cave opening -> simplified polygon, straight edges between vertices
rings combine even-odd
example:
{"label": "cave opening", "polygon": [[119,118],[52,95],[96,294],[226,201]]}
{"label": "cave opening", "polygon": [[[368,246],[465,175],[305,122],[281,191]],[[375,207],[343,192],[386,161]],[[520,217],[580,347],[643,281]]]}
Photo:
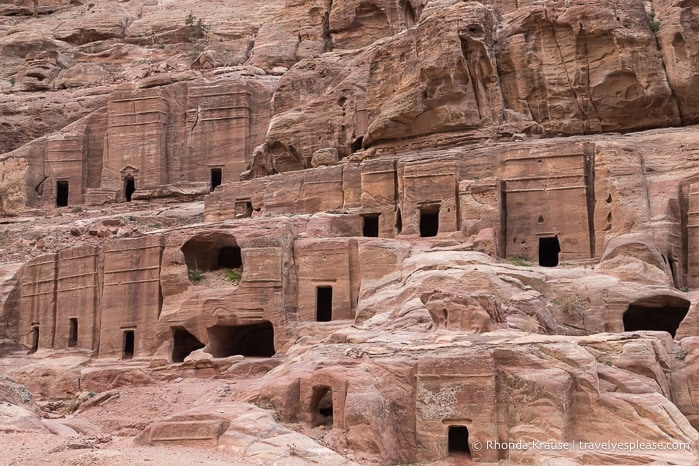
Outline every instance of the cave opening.
{"label": "cave opening", "polygon": [[35,353],[38,351],[39,343],[39,326],[33,326],[32,329],[32,345],[30,349],[30,353]]}
{"label": "cave opening", "polygon": [[211,186],[211,191],[213,191],[219,186],[222,184],[222,169],[220,168],[211,168],[210,174]]}
{"label": "cave opening", "polygon": [[332,388],[328,386],[319,386],[313,388],[311,403],[312,423],[312,427],[326,425],[333,426],[333,421],[334,413]]}
{"label": "cave opening", "polygon": [[68,347],[73,347],[77,346],[78,338],[78,318],[69,318],[69,328]]}
{"label": "cave opening", "polygon": [[420,209],[420,223],[419,228],[421,237],[432,237],[437,236],[439,229],[439,206],[428,206]]}
{"label": "cave opening", "polygon": [[328,322],[332,321],[332,308],[333,290],[331,286],[318,286],[316,289],[316,317],[318,322]]}
{"label": "cave opening", "polygon": [[679,297],[664,295],[645,298],[631,303],[623,316],[624,331],[635,331],[639,330],[660,331],[664,331],[669,333],[674,338],[679,326],[688,313],[691,303],[687,300]]}
{"label": "cave opening", "polygon": [[236,269],[242,267],[242,256],[240,247],[236,246],[225,246],[220,249],[218,253],[218,257],[217,264],[219,269],[224,268]]}
{"label": "cave opening", "polygon": [[235,212],[235,218],[247,218],[251,217],[254,210],[253,207],[252,201],[248,200],[242,201],[237,201],[234,206]]}
{"label": "cave opening", "polygon": [[234,237],[226,234],[218,233],[208,233],[199,235],[192,238],[183,245],[181,249],[184,255],[186,265],[189,270],[197,270],[201,272],[213,271],[225,268],[236,269],[242,269],[243,264],[242,257],[242,252]]}
{"label": "cave opening", "polygon": [[404,0],[403,4],[403,8],[404,18],[407,25],[411,26],[415,24],[417,20],[417,15],[414,8],[409,0]]}
{"label": "cave opening", "polygon": [[450,426],[448,432],[448,451],[450,455],[455,453],[459,454],[470,454],[469,439],[469,435],[467,427],[463,426]]}
{"label": "cave opening", "polygon": [[172,327],[173,340],[172,361],[175,362],[184,362],[185,358],[190,355],[194,351],[203,348],[204,344],[199,341],[196,337],[183,327]]}
{"label": "cave opening", "polygon": [[135,178],[131,175],[126,175],[124,178],[124,192],[125,198],[127,202],[131,202],[133,194],[136,190],[135,185]]}
{"label": "cave opening", "polygon": [[135,332],[132,330],[124,330],[123,333],[122,359],[126,360],[133,359],[135,350]]}
{"label": "cave opening", "polygon": [[369,214],[363,216],[363,237],[379,237],[379,224],[380,214]]}
{"label": "cave opening", "polygon": [[560,244],[557,236],[553,237],[543,237],[539,238],[539,265],[545,267],[556,267],[559,263],[559,254],[561,251]]}
{"label": "cave opening", "polygon": [[268,321],[253,324],[233,326],[225,325],[217,325],[206,329],[209,342],[205,350],[217,358],[222,358],[237,355],[241,355],[247,357],[271,357],[275,354],[274,339],[274,329],[272,324]]}
{"label": "cave opening", "polygon": [[352,153],[354,153],[362,149],[363,143],[363,136],[359,136],[353,140],[351,144],[350,151]]}
{"label": "cave opening", "polygon": [[68,206],[69,198],[69,181],[56,181],[56,207],[63,207]]}

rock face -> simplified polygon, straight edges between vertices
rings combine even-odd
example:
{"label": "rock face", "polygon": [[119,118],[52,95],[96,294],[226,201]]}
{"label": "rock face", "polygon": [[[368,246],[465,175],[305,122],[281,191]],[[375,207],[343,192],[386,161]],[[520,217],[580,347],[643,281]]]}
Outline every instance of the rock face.
{"label": "rock face", "polygon": [[[42,1],[0,3],[0,339],[0,369],[14,378],[0,381],[0,423],[8,435],[98,433],[89,418],[122,437],[137,434],[131,449],[209,448],[235,462],[299,464],[379,464],[451,462],[526,464],[693,463],[699,455],[696,360],[699,337],[699,209],[699,105],[696,90],[696,5],[690,1],[333,0],[156,2],[140,0],[87,3]],[[186,377],[202,385],[186,409],[158,408]],[[27,393],[38,397],[46,417],[74,413],[75,419],[45,421]],[[123,395],[116,418],[98,416]],[[146,403],[128,405],[130,395],[151,390]],[[203,381],[227,384],[214,395]],[[634,442],[662,444],[657,449],[636,448]]]}
{"label": "rock face", "polygon": [[243,451],[250,460],[266,462],[284,458],[285,464],[330,464],[347,465],[354,464],[336,453],[316,443],[311,439],[277,424],[272,413],[244,403],[224,403],[202,408],[198,408],[152,423],[134,439],[136,443],[150,445],[178,445],[213,446],[232,454]]}

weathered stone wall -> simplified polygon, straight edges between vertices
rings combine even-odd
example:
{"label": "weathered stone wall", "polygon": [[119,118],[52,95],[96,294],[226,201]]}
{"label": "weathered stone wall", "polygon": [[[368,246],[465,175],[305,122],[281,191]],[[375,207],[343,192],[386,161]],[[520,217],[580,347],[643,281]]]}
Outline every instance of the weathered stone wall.
{"label": "weathered stone wall", "polygon": [[345,320],[354,318],[358,296],[360,281],[359,259],[357,241],[352,239],[302,239],[295,241],[294,253],[298,271],[298,319],[304,321],[316,321],[316,316],[319,287],[329,287],[332,291],[331,320]]}
{"label": "weathered stone wall", "polygon": [[77,332],[75,341],[72,346],[83,349],[96,350],[98,346],[101,315],[99,304],[100,293],[99,280],[99,255],[97,249],[92,246],[86,246],[61,251],[58,255],[58,268],[56,298],[56,317],[55,338],[53,344],[53,349],[65,349],[70,347],[70,320],[75,319],[77,323]]}
{"label": "weathered stone wall", "polygon": [[556,148],[554,153],[543,153],[535,151],[513,152],[506,155],[502,198],[504,202],[503,220],[505,224],[503,238],[505,247],[501,254],[508,257],[521,257],[534,261],[538,260],[539,239],[555,237],[560,243],[560,258],[564,260],[585,259],[594,257],[594,230],[590,222],[590,208],[593,204],[590,184],[592,179],[590,155],[586,153],[584,147],[572,145]]}
{"label": "weathered stone wall", "polygon": [[67,204],[72,205],[82,204],[84,190],[87,182],[85,133],[60,133],[48,138],[46,150],[46,164],[50,175],[47,183],[45,195],[51,196],[52,191],[56,197],[57,185],[59,181],[68,183],[68,195]]}
{"label": "weathered stone wall", "polygon": [[[56,254],[45,254],[30,261],[22,268],[20,283],[20,342],[30,348],[38,344],[38,347],[47,348],[53,347],[55,334],[56,318]],[[37,342],[35,332],[39,333]]]}
{"label": "weathered stone wall", "polygon": [[399,197],[402,219],[402,235],[415,235],[420,234],[421,213],[426,210],[438,212],[439,226],[439,232],[444,233],[460,231],[457,198],[458,183],[461,177],[459,168],[461,164],[457,161],[443,160],[439,162],[418,161],[411,163],[398,163]]}
{"label": "weathered stone wall", "polygon": [[108,108],[108,127],[102,179],[102,186],[123,193],[123,177],[127,175],[133,176],[136,189],[149,188],[161,185],[167,180],[166,147],[166,127],[168,120],[161,88],[153,89],[115,91],[110,97]]}
{"label": "weathered stone wall", "polygon": [[163,236],[154,235],[140,238],[113,240],[105,244],[103,251],[104,256],[103,287],[101,302],[101,319],[99,353],[99,357],[121,358],[123,353],[125,331],[134,331],[134,357],[152,356],[156,348],[156,325],[162,306],[162,297],[160,287],[160,266],[163,247]]}
{"label": "weathered stone wall", "polygon": [[[188,87],[187,106],[187,128],[189,157],[183,160],[182,171],[187,180],[202,181],[210,177],[210,168],[222,168],[223,182],[238,181],[240,174],[247,169],[246,156],[252,151],[250,133],[252,107],[251,102],[251,93],[243,81],[222,84],[214,83],[193,84]],[[202,158],[197,154],[206,154]]]}
{"label": "weathered stone wall", "polygon": [[[466,426],[470,435],[482,442],[495,441],[500,438],[498,430],[497,385],[497,372],[492,356],[489,352],[475,352],[467,357],[454,358],[427,357],[419,359],[417,369],[416,424],[416,440],[417,448],[416,457],[418,461],[449,456],[446,440],[450,426]],[[499,461],[497,449],[485,449],[471,453],[475,462],[495,462]]]}

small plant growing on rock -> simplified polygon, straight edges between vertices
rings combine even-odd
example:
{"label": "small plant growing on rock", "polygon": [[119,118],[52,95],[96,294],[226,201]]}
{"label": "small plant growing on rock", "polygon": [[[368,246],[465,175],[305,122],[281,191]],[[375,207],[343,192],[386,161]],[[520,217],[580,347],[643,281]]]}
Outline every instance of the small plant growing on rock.
{"label": "small plant growing on rock", "polygon": [[655,33],[659,31],[661,24],[656,18],[656,14],[654,10],[655,9],[652,9],[649,15],[649,25],[651,30]]}
{"label": "small plant growing on rock", "polygon": [[561,311],[565,314],[569,316],[576,317],[580,317],[584,316],[585,312],[585,308],[582,300],[579,295],[575,294],[573,295],[569,295],[553,301],[555,305],[556,304],[560,306]]}
{"label": "small plant growing on rock", "polygon": [[536,316],[529,316],[522,322],[521,329],[529,333],[538,333],[539,327],[539,322]]}
{"label": "small plant growing on rock", "polygon": [[582,300],[578,294],[571,294],[573,295],[564,296],[550,301],[553,305],[557,306],[561,313],[568,317],[581,319],[582,323],[582,327],[587,333],[585,318],[587,314],[587,310]]}
{"label": "small plant growing on rock", "polygon": [[242,277],[241,273],[237,270],[231,269],[225,269],[224,272],[224,277],[226,280],[236,284],[240,283]]}
{"label": "small plant growing on rock", "polygon": [[197,283],[201,282],[203,278],[203,274],[200,270],[196,269],[188,269],[188,274],[189,278],[192,283]]}
{"label": "small plant growing on rock", "polygon": [[208,32],[210,28],[209,26],[205,24],[202,18],[197,18],[190,12],[185,19],[185,25],[187,26],[189,34],[189,38],[191,42],[196,42],[196,41],[204,38]]}
{"label": "small plant growing on rock", "polygon": [[526,258],[520,257],[514,257],[509,259],[509,261],[513,264],[517,266],[523,266],[528,267],[532,265],[530,262],[528,262]]}
{"label": "small plant growing on rock", "polygon": [[684,360],[688,354],[687,351],[680,347],[674,354],[675,358],[679,360]]}

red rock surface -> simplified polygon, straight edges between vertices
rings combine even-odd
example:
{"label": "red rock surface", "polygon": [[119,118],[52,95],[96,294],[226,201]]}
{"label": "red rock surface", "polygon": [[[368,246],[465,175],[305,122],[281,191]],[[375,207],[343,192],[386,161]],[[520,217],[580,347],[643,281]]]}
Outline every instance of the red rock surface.
{"label": "red rock surface", "polygon": [[698,126],[696,2],[661,0],[492,0],[474,3],[454,0],[38,1],[0,1],[0,464],[35,464],[695,464],[699,439],[696,380],[699,345]]}

